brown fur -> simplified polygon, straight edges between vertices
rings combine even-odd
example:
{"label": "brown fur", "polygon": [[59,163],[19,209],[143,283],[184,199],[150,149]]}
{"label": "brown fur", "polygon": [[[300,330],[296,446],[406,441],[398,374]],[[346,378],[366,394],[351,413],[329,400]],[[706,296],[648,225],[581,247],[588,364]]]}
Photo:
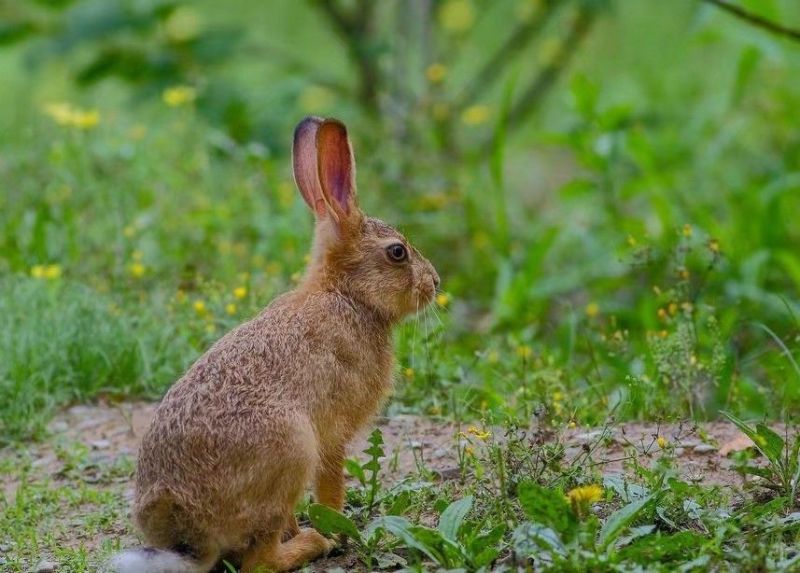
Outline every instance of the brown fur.
{"label": "brown fur", "polygon": [[[245,572],[260,566],[280,571],[289,570],[328,551],[331,543],[312,529],[298,530],[292,511],[307,485],[314,484],[316,500],[341,510],[344,500],[343,457],[347,444],[378,410],[393,386],[392,325],[432,301],[438,281],[434,268],[395,230],[379,220],[364,216],[355,203],[354,166],[344,126],[333,120],[308,119],[298,127],[295,143],[295,177],[317,220],[311,261],[303,281],[296,289],[277,298],[255,318],[237,327],[214,344],[166,394],[140,447],[133,516],[149,544],[160,549],[189,548],[199,571],[208,571],[223,554],[240,559]],[[402,265],[387,258],[386,246],[400,242],[408,247],[409,259]],[[300,128],[308,128],[310,135],[302,135]]]}

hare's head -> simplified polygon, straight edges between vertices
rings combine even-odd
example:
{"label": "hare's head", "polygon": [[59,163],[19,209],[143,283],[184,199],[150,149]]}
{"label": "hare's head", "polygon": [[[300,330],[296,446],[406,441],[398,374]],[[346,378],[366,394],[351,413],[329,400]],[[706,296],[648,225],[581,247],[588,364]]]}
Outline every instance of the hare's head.
{"label": "hare's head", "polygon": [[395,321],[422,308],[432,301],[439,283],[439,278],[433,266],[396,230],[382,221],[366,216],[357,206],[353,151],[344,125],[337,120],[308,117],[297,126],[294,137],[293,164],[295,181],[304,199],[316,217],[315,236],[312,258],[305,280],[306,287],[337,290],[367,306],[386,319]]}

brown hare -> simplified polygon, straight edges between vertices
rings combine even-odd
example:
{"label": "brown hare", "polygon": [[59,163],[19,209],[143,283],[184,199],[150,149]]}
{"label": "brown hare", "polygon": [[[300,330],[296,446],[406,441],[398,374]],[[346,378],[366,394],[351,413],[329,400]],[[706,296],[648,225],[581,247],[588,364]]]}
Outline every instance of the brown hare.
{"label": "brown hare", "polygon": [[305,276],[297,288],[275,299],[266,309],[216,342],[165,395],[140,446],[133,517],[149,546],[124,552],[111,559],[111,569],[120,573],[207,572],[223,557],[241,564],[243,572],[291,570],[326,553],[332,544],[313,528],[299,529],[292,511],[309,484],[313,484],[316,501],[341,510],[344,499],[343,459],[347,443],[374,416],[393,385],[392,325],[431,302],[440,280],[432,265],[393,228],[379,220],[365,216],[357,204],[353,153],[345,126],[337,120],[308,117],[299,124],[294,133],[293,164],[296,184],[316,219],[312,253]]}

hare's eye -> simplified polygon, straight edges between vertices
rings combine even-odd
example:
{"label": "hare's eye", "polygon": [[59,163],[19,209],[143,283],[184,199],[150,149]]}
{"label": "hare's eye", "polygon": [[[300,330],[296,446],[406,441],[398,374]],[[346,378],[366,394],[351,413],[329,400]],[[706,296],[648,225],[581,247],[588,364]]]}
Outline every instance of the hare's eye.
{"label": "hare's eye", "polygon": [[407,250],[404,245],[400,243],[396,243],[389,246],[386,250],[388,256],[392,261],[397,262],[403,262],[408,258],[408,254]]}

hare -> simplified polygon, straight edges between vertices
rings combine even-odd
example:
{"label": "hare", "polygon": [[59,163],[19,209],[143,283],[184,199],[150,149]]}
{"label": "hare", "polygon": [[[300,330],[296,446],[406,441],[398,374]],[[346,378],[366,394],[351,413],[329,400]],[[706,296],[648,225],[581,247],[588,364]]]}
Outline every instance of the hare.
{"label": "hare", "polygon": [[259,315],[228,333],[213,345],[165,395],[139,449],[133,518],[149,546],[124,552],[111,559],[113,572],[208,572],[223,556],[240,564],[244,573],[259,570],[288,571],[327,553],[332,543],[313,528],[299,529],[292,510],[312,482],[316,501],[341,511],[344,500],[343,460],[348,442],[369,422],[391,390],[393,375],[392,325],[430,303],[440,283],[435,269],[399,232],[380,220],[366,216],[357,205],[353,151],[344,125],[337,120],[307,117],[294,132],[293,163],[295,182],[316,219],[311,259],[298,288],[277,298]]}

